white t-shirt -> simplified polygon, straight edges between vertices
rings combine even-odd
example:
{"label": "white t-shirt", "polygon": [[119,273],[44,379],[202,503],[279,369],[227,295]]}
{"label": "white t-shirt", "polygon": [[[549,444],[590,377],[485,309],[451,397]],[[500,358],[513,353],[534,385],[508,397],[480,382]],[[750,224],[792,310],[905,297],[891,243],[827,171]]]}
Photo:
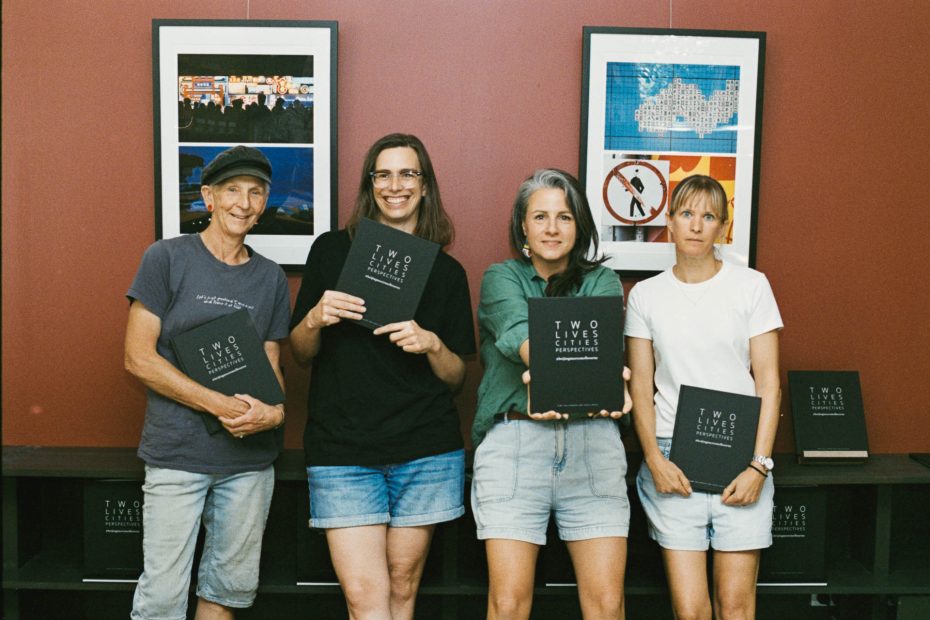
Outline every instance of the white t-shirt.
{"label": "white t-shirt", "polygon": [[634,286],[629,296],[624,331],[625,336],[652,340],[655,359],[655,382],[656,436],[672,437],[679,392],[681,384],[755,396],[755,384],[750,372],[750,338],[784,326],[768,280],[758,271],[724,262],[719,272],[707,281],[695,284],[681,283],[669,269]]}

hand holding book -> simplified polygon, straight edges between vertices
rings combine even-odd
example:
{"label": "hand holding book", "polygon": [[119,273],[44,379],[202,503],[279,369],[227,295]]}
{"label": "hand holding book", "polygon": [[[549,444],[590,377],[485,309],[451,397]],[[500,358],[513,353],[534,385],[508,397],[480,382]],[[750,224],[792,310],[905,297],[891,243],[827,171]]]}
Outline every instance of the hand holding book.
{"label": "hand holding book", "polygon": [[[624,401],[622,410],[618,411],[608,411],[604,409],[597,412],[586,412],[587,417],[609,417],[615,419],[619,419],[630,412],[632,408],[632,400],[628,386],[628,382],[631,377],[631,372],[629,368],[624,366],[621,376],[624,387]],[[527,387],[527,415],[533,419],[542,420],[557,420],[562,419],[566,420],[570,418],[570,413],[560,413],[555,411],[539,412],[533,412],[531,402],[531,391],[530,389],[531,377],[529,369],[523,372],[522,378],[523,382]]]}
{"label": "hand holding book", "polygon": [[366,310],[364,300],[358,297],[340,291],[326,290],[320,299],[303,320],[309,329],[318,329],[337,324],[344,320],[360,320]]}
{"label": "hand holding book", "polygon": [[[760,475],[760,472],[751,465],[747,465],[747,469],[743,470],[723,491],[721,497],[722,503],[731,506],[743,506],[750,505],[758,501],[762,491],[766,475]],[[754,471],[749,471],[749,469],[754,469]]]}
{"label": "hand holding book", "polygon": [[244,414],[234,418],[221,418],[220,420],[226,430],[236,437],[241,439],[250,435],[277,428],[285,422],[284,404],[270,405],[262,402],[246,394],[236,394],[235,398],[243,402],[248,406],[248,410]]}

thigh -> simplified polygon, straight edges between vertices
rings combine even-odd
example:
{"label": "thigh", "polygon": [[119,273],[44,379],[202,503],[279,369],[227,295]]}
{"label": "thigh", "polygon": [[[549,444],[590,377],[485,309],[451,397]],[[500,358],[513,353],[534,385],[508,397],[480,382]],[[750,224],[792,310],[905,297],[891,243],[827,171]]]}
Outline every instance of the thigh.
{"label": "thigh", "polygon": [[146,466],[145,471],[143,515],[143,545],[144,569],[137,586],[134,598],[133,618],[155,617],[183,618],[186,610],[194,550],[210,482],[210,476],[176,470]]}
{"label": "thigh", "polygon": [[409,462],[387,467],[386,472],[389,498],[390,528],[430,525],[458,518],[464,513],[464,449],[418,459]]}
{"label": "thigh", "polygon": [[433,524],[424,526],[402,527],[388,527],[387,532],[386,555],[390,574],[411,575],[418,581],[423,569],[435,527]]}
{"label": "thigh", "polygon": [[523,420],[496,423],[475,451],[471,499],[479,539],[506,539],[538,545],[545,544],[549,518],[552,507],[552,470],[558,459],[554,448],[555,428],[552,424]]}
{"label": "thigh", "polygon": [[570,541],[609,537],[627,537],[630,512],[625,475],[627,468],[625,452],[616,422],[609,419],[598,419],[564,425],[564,457],[560,467],[555,470],[554,510],[560,538]]}
{"label": "thigh", "polygon": [[666,571],[673,609],[677,617],[699,618],[705,620],[710,620],[712,609],[708,589],[707,566],[707,554],[703,551],[689,551],[662,549],[662,555]]}
{"label": "thigh", "polygon": [[583,598],[589,593],[593,595],[606,592],[613,592],[622,594],[623,590],[627,552],[627,539],[622,537],[606,537],[566,542],[578,583],[579,595]]}
{"label": "thigh", "polygon": [[390,520],[389,503],[389,490],[383,468],[355,466],[312,466],[307,468],[310,505],[311,527],[327,529],[387,524]]}
{"label": "thigh", "polygon": [[536,564],[539,551],[539,545],[517,540],[489,539],[485,541],[489,572],[489,595],[492,600],[496,598],[501,599],[517,600],[524,604],[532,600]]}
{"label": "thigh", "polygon": [[387,559],[387,526],[383,524],[376,525],[326,529],[326,537],[334,567],[340,582],[346,590],[354,590],[350,584],[363,582],[366,588],[381,592],[385,597],[389,590]]}
{"label": "thigh", "polygon": [[270,466],[262,470],[217,477],[208,496],[204,512],[205,537],[203,553],[199,569],[197,594],[201,598],[229,607],[248,607],[254,600],[258,585],[258,577],[263,535],[274,487],[274,468]]}
{"label": "thigh", "polygon": [[756,586],[760,553],[758,549],[750,551],[728,552],[715,551],[713,556],[714,596],[716,607],[721,617],[746,617],[751,618],[755,616],[755,608]]}

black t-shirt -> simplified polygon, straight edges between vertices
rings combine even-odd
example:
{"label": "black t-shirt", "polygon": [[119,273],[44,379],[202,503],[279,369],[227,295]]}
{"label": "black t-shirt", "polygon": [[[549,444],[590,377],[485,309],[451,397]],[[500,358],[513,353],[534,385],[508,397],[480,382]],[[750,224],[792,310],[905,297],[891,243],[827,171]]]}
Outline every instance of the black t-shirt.
{"label": "black t-shirt", "polygon": [[[385,465],[448,452],[463,447],[458,416],[450,390],[432,371],[425,355],[407,353],[390,341],[387,335],[374,336],[371,330],[348,321],[324,328],[321,333],[321,347],[312,364],[304,447],[307,465]],[[466,272],[454,258],[440,250],[434,263],[414,318],[421,327],[434,332],[451,351],[460,355],[475,353],[474,329]],[[322,234],[313,244],[307,260],[292,319],[292,328],[301,322],[327,290],[334,290],[351,244],[348,232],[341,230]]]}

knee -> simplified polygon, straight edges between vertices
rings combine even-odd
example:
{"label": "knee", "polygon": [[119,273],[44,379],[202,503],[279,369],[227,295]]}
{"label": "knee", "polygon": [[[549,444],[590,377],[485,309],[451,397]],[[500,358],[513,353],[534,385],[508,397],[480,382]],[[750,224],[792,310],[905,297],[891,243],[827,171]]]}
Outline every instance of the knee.
{"label": "knee", "polygon": [[403,565],[397,565],[393,564],[389,567],[389,571],[391,578],[391,599],[407,601],[413,599],[417,594],[417,589],[420,584],[421,571],[414,567]]}
{"label": "knee", "polygon": [[679,603],[675,605],[673,610],[676,620],[711,620],[712,616],[712,611],[709,602],[695,602],[693,603]]}
{"label": "knee", "polygon": [[595,596],[587,597],[584,608],[590,611],[594,617],[609,618],[615,618],[622,617],[624,606],[624,596],[621,590],[606,590],[596,594]]}
{"label": "knee", "polygon": [[357,612],[380,608],[387,598],[386,585],[375,579],[359,576],[340,581],[343,592],[350,609]]}
{"label": "knee", "polygon": [[754,616],[754,605],[744,600],[736,599],[718,601],[717,613],[719,620],[751,620]]}
{"label": "knee", "polygon": [[532,601],[532,597],[531,593],[520,593],[512,591],[493,591],[489,593],[489,608],[493,613],[493,617],[502,619],[521,618],[528,618],[531,609]]}

